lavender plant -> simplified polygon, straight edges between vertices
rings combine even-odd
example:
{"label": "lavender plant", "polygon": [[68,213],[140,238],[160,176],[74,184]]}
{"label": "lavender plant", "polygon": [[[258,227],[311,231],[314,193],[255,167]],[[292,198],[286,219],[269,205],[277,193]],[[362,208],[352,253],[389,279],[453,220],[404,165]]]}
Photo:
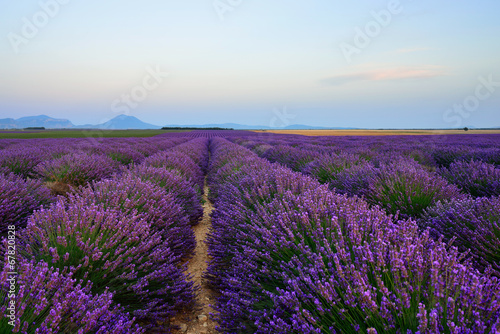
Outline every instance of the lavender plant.
{"label": "lavender plant", "polygon": [[117,170],[118,166],[111,158],[101,155],[89,155],[82,153],[73,153],[65,155],[60,158],[44,162],[36,166],[33,170],[37,173],[47,182],[66,184],[77,187],[82,186],[93,180],[99,180],[111,176]]}
{"label": "lavender plant", "polygon": [[[1,314],[0,323],[0,333],[62,333],[73,334],[96,333],[119,334],[145,333],[127,314],[123,312],[120,306],[112,303],[113,294],[106,290],[96,296],[90,293],[91,284],[82,286],[78,281],[70,276],[65,275],[45,262],[37,262],[21,260],[18,266],[17,275],[12,275],[8,265],[4,266],[0,274],[0,310]],[[11,298],[12,291],[15,291],[15,297]]]}
{"label": "lavender plant", "polygon": [[16,149],[5,149],[1,151],[0,158],[0,167],[3,167],[20,176],[26,178],[34,175],[34,167],[46,159],[46,155],[40,147],[27,147],[20,147]]}
{"label": "lavender plant", "polygon": [[144,158],[144,155],[136,150],[130,147],[111,147],[107,146],[103,153],[112,159],[122,164],[126,165],[134,163],[136,164],[141,162]]}
{"label": "lavender plant", "polygon": [[277,162],[287,166],[295,171],[300,171],[309,163],[314,160],[318,158],[319,154],[317,152],[308,150],[303,150],[292,147],[282,145],[278,145],[271,148],[264,153],[262,157],[267,159],[272,162]]}
{"label": "lavender plant", "polygon": [[208,145],[209,141],[205,138],[196,138],[180,145],[179,145],[172,149],[173,152],[177,152],[182,153],[188,156],[200,167],[202,172],[205,173],[208,166]]}
{"label": "lavender plant", "polygon": [[316,159],[305,166],[301,171],[308,175],[312,176],[322,183],[328,183],[335,179],[336,175],[344,170],[356,165],[364,164],[366,161],[359,156],[353,154],[347,153],[342,153],[337,155],[324,155]]}
{"label": "lavender plant", "polygon": [[199,166],[190,158],[186,155],[180,152],[160,152],[147,158],[141,163],[146,166],[168,169],[177,173],[178,173],[187,180],[198,186],[198,191],[201,192],[204,184],[204,175]]}
{"label": "lavender plant", "polygon": [[[278,166],[270,166],[267,162],[250,159],[246,165],[248,151],[242,148],[232,159],[224,153],[239,150],[223,140],[212,140],[212,158],[226,160],[226,164],[214,160],[210,185],[217,190],[212,232],[209,239],[209,251],[213,258],[209,266],[207,279],[222,291],[217,303],[221,330],[225,332],[254,333],[324,333],[343,332],[395,333],[454,332],[487,333],[498,330],[500,311],[498,302],[500,284],[497,279],[482,275],[475,271],[458,250],[435,241],[426,233],[421,233],[414,221],[395,221],[378,208],[370,208],[363,200],[336,195],[313,180]],[[232,166],[238,167],[232,174],[228,173]]]}
{"label": "lavender plant", "polygon": [[490,266],[496,271],[496,275],[500,276],[500,197],[493,197],[489,198],[466,198],[453,200],[449,202],[438,203],[434,206],[427,209],[425,214],[420,223],[426,228],[430,228],[435,237],[443,236],[447,240],[455,240],[455,244],[464,252],[470,251],[474,258],[476,266],[482,270]]}
{"label": "lavender plant", "polygon": [[415,217],[419,217],[425,209],[441,200],[448,200],[461,196],[458,189],[439,176],[424,169],[415,162],[407,160],[401,160],[388,164],[382,165],[378,172],[369,181],[370,185],[366,195],[367,200],[374,205],[379,205],[385,209],[390,213],[395,214],[399,212],[402,218]]}
{"label": "lavender plant", "polygon": [[4,235],[7,230],[8,225],[14,225],[19,228],[25,227],[28,216],[36,209],[43,205],[47,205],[55,200],[51,194],[49,189],[44,186],[40,181],[31,179],[25,180],[11,173],[7,174],[0,173],[0,235]]}
{"label": "lavender plant", "polygon": [[336,174],[334,179],[330,181],[329,185],[331,189],[341,194],[346,194],[350,196],[354,196],[365,197],[368,192],[370,181],[378,171],[371,163],[363,163],[365,164],[355,165],[349,168],[343,170]]}
{"label": "lavender plant", "polygon": [[439,170],[439,174],[451,183],[456,185],[463,191],[475,197],[488,196],[500,196],[500,168],[496,168],[495,165],[486,163],[481,161],[458,161],[453,163],[447,168],[443,168]]}
{"label": "lavender plant", "polygon": [[203,215],[203,209],[201,205],[201,200],[199,195],[195,189],[192,183],[188,182],[177,173],[162,168],[148,167],[144,165],[133,166],[127,173],[144,181],[148,181],[164,189],[176,197],[177,202],[184,210],[189,217],[191,225],[196,225]]}
{"label": "lavender plant", "polygon": [[61,198],[47,210],[43,209],[34,213],[29,219],[27,228],[22,239],[24,244],[23,253],[26,258],[44,261],[77,279],[85,282],[92,282],[92,293],[100,294],[109,289],[114,295],[112,300],[124,306],[125,310],[142,319],[157,319],[174,316],[178,309],[192,305],[194,300],[193,282],[188,282],[183,273],[186,267],[179,267],[176,256],[163,240],[160,234],[151,227],[151,223],[143,219],[135,212],[130,212],[128,216],[114,209],[106,209],[103,204],[96,205],[87,203],[84,199],[71,195],[67,203]]}
{"label": "lavender plant", "polygon": [[172,251],[177,261],[190,256],[195,246],[195,238],[187,215],[179,204],[175,194],[169,193],[162,188],[150,182],[144,181],[132,175],[123,175],[97,182],[93,182],[86,187],[75,190],[75,195],[79,197],[89,205],[94,204],[101,204],[106,208],[118,209],[127,215],[135,215],[146,220],[151,223],[151,227],[161,235],[166,244]]}

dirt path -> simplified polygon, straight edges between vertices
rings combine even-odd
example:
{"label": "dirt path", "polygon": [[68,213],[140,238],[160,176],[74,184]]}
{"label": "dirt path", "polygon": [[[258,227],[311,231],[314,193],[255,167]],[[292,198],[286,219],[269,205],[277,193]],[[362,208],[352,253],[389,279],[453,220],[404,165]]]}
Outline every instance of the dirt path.
{"label": "dirt path", "polygon": [[204,203],[203,207],[204,211],[203,219],[198,225],[193,227],[197,244],[195,251],[195,256],[188,262],[188,272],[193,276],[193,280],[195,284],[201,287],[198,296],[198,302],[201,309],[187,314],[180,314],[171,322],[182,329],[174,331],[174,333],[199,334],[212,333],[218,333],[215,329],[216,323],[211,318],[209,313],[216,313],[209,305],[215,303],[215,292],[210,289],[205,283],[202,277],[207,268],[207,263],[209,259],[208,252],[208,247],[205,241],[211,225],[211,221],[210,214],[213,209],[212,203],[208,199],[208,188],[205,184],[203,197]]}

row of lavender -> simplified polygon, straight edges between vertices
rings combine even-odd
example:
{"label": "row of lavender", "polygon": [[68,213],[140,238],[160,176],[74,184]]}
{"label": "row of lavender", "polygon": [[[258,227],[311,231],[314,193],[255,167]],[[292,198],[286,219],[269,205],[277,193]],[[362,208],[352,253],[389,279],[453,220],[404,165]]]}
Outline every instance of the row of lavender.
{"label": "row of lavender", "polygon": [[208,177],[215,208],[213,215],[213,229],[209,237],[209,252],[213,258],[206,276],[213,285],[221,291],[221,297],[217,301],[221,330],[228,333],[350,333],[492,333],[500,331],[500,283],[498,279],[477,271],[456,248],[430,238],[429,231],[421,232],[414,220],[397,220],[377,207],[371,207],[361,198],[337,194],[315,180],[277,164],[272,164],[244,148],[223,139],[211,139],[211,160]]}
{"label": "row of lavender", "polygon": [[136,138],[104,139],[100,141],[90,141],[86,139],[17,139],[0,141],[0,176],[0,202],[2,206],[0,210],[0,234],[5,233],[7,225],[12,224],[23,226],[26,222],[27,217],[36,208],[53,200],[49,190],[57,194],[63,194],[68,191],[70,186],[80,186],[100,179],[109,177],[123,166],[134,163],[138,163],[157,152],[165,150],[187,141],[187,138],[156,138],[140,139]]}
{"label": "row of lavender", "polygon": [[[9,207],[2,207],[2,215],[14,217],[8,224],[16,223],[18,274],[16,284],[14,332],[75,333],[143,333],[147,327],[166,322],[180,310],[194,305],[196,288],[185,274],[185,260],[191,256],[195,246],[195,238],[190,226],[197,223],[202,215],[201,194],[208,157],[207,139],[174,139],[160,138],[150,142],[161,143],[139,164],[113,164],[102,154],[91,150],[86,152],[78,142],[79,153],[68,152],[60,157],[40,162],[38,166],[50,166],[59,183],[67,182],[70,190],[63,196],[53,197],[39,180],[25,179],[11,173],[2,174],[2,179],[11,182],[5,189],[21,184],[26,185],[24,193],[12,194],[5,198],[22,206],[23,195],[36,193],[40,201],[33,200],[33,206],[22,208],[23,215],[8,213]],[[10,268],[6,264],[1,274],[2,284],[0,293],[2,317],[0,327],[10,333],[9,274]],[[109,174],[99,172],[104,164],[114,166]],[[29,216],[29,211],[41,203],[46,205]],[[63,178],[58,176],[72,174],[74,178]],[[75,164],[71,159],[90,163]],[[28,223],[25,229],[19,219]],[[105,145],[100,145],[99,150],[106,150]],[[4,239],[4,249],[8,246],[8,241]]]}
{"label": "row of lavender", "polygon": [[500,135],[454,135],[390,136],[324,136],[314,137],[294,135],[277,135],[269,133],[254,134],[250,135],[240,135],[231,137],[238,137],[252,146],[267,144],[271,146],[282,145],[302,148],[325,153],[339,153],[346,151],[369,157],[381,156],[389,158],[395,155],[403,155],[410,156],[429,167],[444,166],[449,166],[452,162],[460,160],[466,161],[479,160],[496,165],[500,164]]}
{"label": "row of lavender", "polygon": [[[444,236],[446,241],[456,239],[455,244],[464,252],[470,251],[477,268],[483,270],[491,266],[498,276],[500,273],[500,166],[480,159],[498,163],[500,156],[500,136],[486,136],[474,137],[466,144],[456,139],[464,136],[458,136],[438,145],[428,138],[410,137],[386,137],[368,142],[363,140],[346,142],[350,144],[331,146],[332,140],[328,139],[320,145],[313,145],[310,138],[292,137],[269,140],[249,137],[234,139],[239,143],[252,149],[271,162],[277,162],[317,179],[339,193],[364,197],[370,204],[380,206],[390,213],[405,218],[411,217],[418,220],[423,229],[430,228],[435,239]],[[463,152],[453,157],[457,160],[451,160],[449,152]],[[338,143],[346,143],[345,139],[338,139]],[[358,142],[359,146],[350,145],[354,142]]]}
{"label": "row of lavender", "polygon": [[[57,165],[67,164],[70,169],[73,162],[77,165],[90,164],[88,169],[95,169],[98,165],[111,167],[100,171],[104,176],[108,176],[110,168],[121,164],[139,163],[145,158],[159,151],[165,150],[188,140],[184,137],[175,137],[158,136],[150,138],[118,138],[86,139],[75,138],[55,139],[4,139],[0,141],[0,168],[4,171],[10,171],[20,176],[31,177],[48,176],[51,166],[37,166],[44,162],[51,162]],[[83,155],[92,155],[96,161],[93,165],[90,159],[77,159]]]}

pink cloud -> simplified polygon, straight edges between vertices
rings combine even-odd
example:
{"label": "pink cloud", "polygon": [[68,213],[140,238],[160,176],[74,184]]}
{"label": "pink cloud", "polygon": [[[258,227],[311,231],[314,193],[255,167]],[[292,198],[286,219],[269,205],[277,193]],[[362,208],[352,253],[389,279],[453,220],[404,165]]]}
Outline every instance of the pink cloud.
{"label": "pink cloud", "polygon": [[442,67],[434,66],[425,66],[427,67],[413,68],[403,67],[399,68],[378,70],[338,75],[323,79],[320,82],[325,85],[337,86],[357,81],[383,81],[407,79],[415,79],[428,78],[442,76],[446,74]]}

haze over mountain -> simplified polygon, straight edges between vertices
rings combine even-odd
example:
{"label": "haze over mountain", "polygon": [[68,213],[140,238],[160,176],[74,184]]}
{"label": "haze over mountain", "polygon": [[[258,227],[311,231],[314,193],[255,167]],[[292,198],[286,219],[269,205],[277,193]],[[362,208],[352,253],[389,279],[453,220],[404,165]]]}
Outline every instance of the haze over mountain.
{"label": "haze over mountain", "polygon": [[[38,116],[24,117],[17,120],[12,118],[0,119],[0,129],[20,129],[30,127],[44,127],[47,129],[60,129],[64,128],[73,129],[83,128],[100,129],[160,129],[162,126],[146,123],[133,116],[123,115],[119,115],[112,119],[101,124],[93,124],[75,125],[70,121],[66,119],[58,119],[43,115]],[[271,129],[273,127],[257,125],[250,125],[231,123],[221,123],[223,124],[183,125],[163,125],[166,127],[196,127],[207,128],[211,127],[230,128],[242,130],[249,129]],[[281,129],[329,129],[324,127],[320,127],[296,124],[283,127],[275,127]],[[342,129],[338,127],[330,129]]]}
{"label": "haze over mountain", "polygon": [[104,123],[96,125],[89,124],[76,126],[74,127],[79,128],[87,128],[108,129],[112,130],[115,129],[159,129],[162,127],[152,124],[146,123],[137,118],[133,116],[120,115]]}
{"label": "haze over mountain", "polygon": [[[159,129],[163,127],[188,127],[211,128],[215,127],[224,128],[230,128],[240,130],[246,130],[261,129],[265,130],[274,129],[301,130],[314,129],[318,130],[329,129],[357,129],[353,127],[328,127],[314,126],[299,124],[295,124],[279,127],[274,127],[259,125],[250,125],[234,123],[191,124],[186,125],[170,124],[161,126],[144,122],[136,117],[125,115],[119,115],[110,120],[100,124],[94,124],[74,125],[70,120],[53,118],[45,115],[25,117],[17,119],[10,118],[0,119],[0,129],[21,129],[31,127],[43,127],[47,129],[107,129],[111,130],[134,129]],[[468,129],[473,129],[478,128],[470,125]],[[497,129],[500,128],[499,126],[489,128]]]}
{"label": "haze over mountain", "polygon": [[73,123],[66,119],[60,119],[52,118],[48,116],[44,115],[34,116],[24,117],[17,119],[10,118],[0,119],[0,128],[5,129],[19,129],[31,127],[41,127],[58,129],[65,128],[70,128],[74,127]]}

